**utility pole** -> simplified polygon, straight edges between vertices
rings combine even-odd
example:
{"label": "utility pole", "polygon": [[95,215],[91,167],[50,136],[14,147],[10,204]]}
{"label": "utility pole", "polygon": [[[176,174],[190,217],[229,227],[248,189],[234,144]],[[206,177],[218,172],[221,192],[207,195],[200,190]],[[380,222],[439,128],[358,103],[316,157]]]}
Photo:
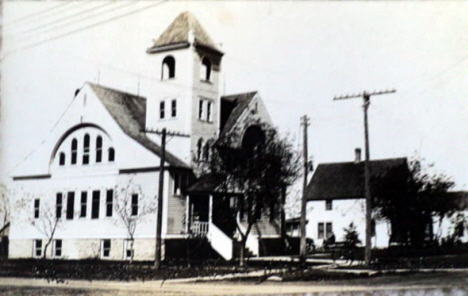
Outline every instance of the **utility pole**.
{"label": "utility pole", "polygon": [[162,247],[162,226],[163,204],[164,182],[164,168],[166,149],[166,135],[184,137],[189,137],[189,135],[183,134],[176,132],[167,132],[166,128],[163,128],[161,131],[157,130],[145,130],[146,134],[147,133],[161,134],[161,154],[160,158],[159,181],[157,201],[156,234],[155,257],[154,267],[158,269],[160,268],[162,259],[161,253]]}
{"label": "utility pole", "polygon": [[303,191],[301,205],[300,230],[300,260],[303,265],[306,261],[307,252],[306,241],[306,210],[307,200],[306,196],[308,169],[308,139],[307,134],[308,126],[310,125],[308,116],[304,115],[301,119],[301,125],[303,128],[303,148],[304,168]]}
{"label": "utility pole", "polygon": [[365,264],[369,265],[371,261],[371,247],[372,225],[372,203],[370,183],[370,158],[369,143],[368,120],[368,109],[370,105],[370,96],[389,94],[397,92],[394,90],[386,90],[384,91],[377,91],[371,92],[363,91],[362,93],[335,97],[333,100],[342,100],[356,98],[363,98],[364,122],[365,148],[365,176],[364,180],[365,186],[366,212],[366,227],[365,250]]}

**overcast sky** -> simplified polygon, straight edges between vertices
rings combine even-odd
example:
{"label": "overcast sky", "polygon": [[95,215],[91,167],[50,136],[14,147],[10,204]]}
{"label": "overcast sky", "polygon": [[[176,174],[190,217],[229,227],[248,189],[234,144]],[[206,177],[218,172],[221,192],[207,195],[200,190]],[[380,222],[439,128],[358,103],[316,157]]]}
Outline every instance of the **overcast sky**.
{"label": "overcast sky", "polygon": [[299,120],[306,113],[311,119],[309,130],[309,153],[317,163],[353,160],[354,148],[363,146],[363,128],[362,101],[358,99],[334,102],[332,97],[366,90],[397,89],[397,94],[373,97],[369,111],[371,150],[371,159],[418,155],[435,164],[434,169],[453,177],[458,189],[468,189],[468,2],[393,1],[375,2],[363,1],[280,2],[205,1],[195,2],[67,2],[5,1],[3,14],[2,91],[0,172],[3,179],[32,151],[39,147],[74,96],[74,91],[87,80],[134,93],[144,93],[150,83],[157,83],[160,71],[150,67],[145,51],[179,13],[187,10],[194,14],[211,37],[224,50],[223,68],[226,94],[258,90],[274,121],[281,131],[294,137],[295,147],[300,145]]}

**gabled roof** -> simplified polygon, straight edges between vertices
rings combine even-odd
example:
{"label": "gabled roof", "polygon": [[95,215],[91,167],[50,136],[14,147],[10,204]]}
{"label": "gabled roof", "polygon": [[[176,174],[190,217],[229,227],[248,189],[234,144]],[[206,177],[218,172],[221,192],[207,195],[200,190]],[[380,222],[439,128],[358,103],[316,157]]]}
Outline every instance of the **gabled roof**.
{"label": "gabled roof", "polygon": [[[146,116],[146,99],[141,97],[98,85],[88,82],[88,84],[115,121],[126,134],[133,139],[156,155],[161,156],[161,147],[149,139],[144,133]],[[175,156],[167,151],[166,152],[166,161],[171,165],[177,167],[189,167],[185,163]]]}
{"label": "gabled roof", "polygon": [[154,43],[154,45],[146,51],[150,53],[161,51],[165,48],[172,49],[175,45],[188,46],[190,43],[189,36],[189,32],[192,32],[194,39],[195,45],[206,47],[220,53],[215,44],[195,17],[190,12],[184,12],[180,14],[176,18]]}
{"label": "gabled roof", "polygon": [[[348,162],[321,164],[317,166],[316,170],[306,190],[306,196],[307,200],[342,199],[362,198],[365,196],[364,183],[364,161],[358,162]],[[383,176],[391,170],[396,169],[408,169],[407,158],[393,158],[391,159],[386,159],[370,161],[370,165],[371,179],[376,177]],[[371,192],[378,190],[371,185]]]}
{"label": "gabled roof", "polygon": [[248,93],[243,93],[225,96],[221,96],[221,112],[220,133],[220,137],[231,131],[239,119],[240,116],[248,106],[257,93],[258,92],[246,92]]}

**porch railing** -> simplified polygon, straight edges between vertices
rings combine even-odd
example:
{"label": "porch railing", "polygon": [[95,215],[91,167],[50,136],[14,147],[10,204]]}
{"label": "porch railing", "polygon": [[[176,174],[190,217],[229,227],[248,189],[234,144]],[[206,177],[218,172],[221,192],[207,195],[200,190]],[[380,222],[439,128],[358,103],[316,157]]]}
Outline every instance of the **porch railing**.
{"label": "porch railing", "polygon": [[191,229],[192,233],[197,234],[207,234],[209,230],[209,222],[205,222],[195,221],[191,223]]}

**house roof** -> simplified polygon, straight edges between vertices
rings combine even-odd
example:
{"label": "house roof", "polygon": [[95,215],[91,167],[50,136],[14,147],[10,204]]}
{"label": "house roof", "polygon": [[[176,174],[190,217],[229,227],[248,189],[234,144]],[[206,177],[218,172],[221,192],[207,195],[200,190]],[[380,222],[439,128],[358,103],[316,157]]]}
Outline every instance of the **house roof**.
{"label": "house roof", "polygon": [[[144,133],[146,117],[146,99],[138,96],[98,85],[88,82],[88,84],[99,99],[103,104],[112,117],[126,134],[133,139],[156,155],[161,156],[162,151],[160,146],[149,139]],[[189,167],[185,163],[166,150],[166,161],[171,165],[177,167]]]}
{"label": "house roof", "polygon": [[193,35],[195,45],[200,45],[211,49],[221,54],[212,40],[198,21],[190,12],[183,12],[176,17],[176,18],[154,43],[152,47],[148,49],[148,52],[157,52],[162,50],[165,48],[174,48],[171,46],[178,45],[186,46],[190,45],[189,34],[190,30]]}
{"label": "house roof", "polygon": [[220,133],[220,137],[231,131],[239,119],[240,116],[244,111],[257,93],[256,91],[252,92],[249,92],[230,95],[221,97],[221,116]]}
{"label": "house roof", "polygon": [[211,174],[207,174],[209,175],[204,175],[202,176],[193,184],[187,189],[187,192],[192,193],[201,193],[214,192],[219,185],[223,182],[224,178],[223,176],[219,175]]}
{"label": "house roof", "polygon": [[[362,198],[365,196],[364,183],[364,161],[359,162],[346,162],[322,164],[318,165],[314,174],[306,190],[306,200],[342,199],[355,198]],[[407,158],[393,158],[391,159],[386,159],[370,161],[370,165],[371,179],[379,176],[383,176],[391,170],[397,168],[402,168],[407,169]],[[372,192],[378,189],[371,187]]]}

